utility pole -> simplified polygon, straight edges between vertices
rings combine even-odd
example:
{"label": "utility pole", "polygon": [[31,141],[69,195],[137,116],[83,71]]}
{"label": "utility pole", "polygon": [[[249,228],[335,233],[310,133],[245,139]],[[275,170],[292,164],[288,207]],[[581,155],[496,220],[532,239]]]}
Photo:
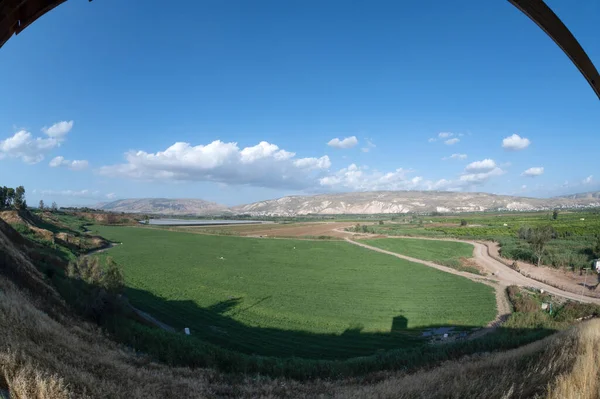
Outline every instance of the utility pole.
{"label": "utility pole", "polygon": [[587,286],[587,273],[589,269],[590,268],[584,268],[585,272],[584,284],[582,288],[581,296],[582,302],[583,300],[583,296],[584,290]]}

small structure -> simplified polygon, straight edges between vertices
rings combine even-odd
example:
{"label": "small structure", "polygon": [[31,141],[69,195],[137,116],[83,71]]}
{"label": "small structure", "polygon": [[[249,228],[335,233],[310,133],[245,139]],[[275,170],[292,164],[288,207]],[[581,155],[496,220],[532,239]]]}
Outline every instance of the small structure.
{"label": "small structure", "polygon": [[600,259],[597,259],[593,260],[593,269],[595,269],[600,275]]}

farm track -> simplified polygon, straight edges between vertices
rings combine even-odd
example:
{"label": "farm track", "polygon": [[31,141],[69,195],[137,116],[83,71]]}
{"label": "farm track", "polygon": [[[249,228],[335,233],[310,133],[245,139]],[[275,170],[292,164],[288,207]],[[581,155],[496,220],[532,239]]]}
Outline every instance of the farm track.
{"label": "farm track", "polygon": [[494,287],[497,307],[497,315],[495,319],[487,325],[488,328],[493,328],[499,325],[511,312],[511,306],[509,302],[505,291],[506,285],[501,284],[499,281],[490,278],[456,270],[449,267],[443,266],[430,261],[427,261],[389,251],[368,245],[362,242],[355,241],[349,238],[344,239],[350,243],[367,249],[389,255],[415,263],[422,264],[439,270],[448,273],[464,277],[476,282],[478,282]]}
{"label": "farm track", "polygon": [[[507,266],[492,257],[489,252],[489,247],[482,242],[447,238],[438,238],[403,236],[392,236],[370,235],[362,234],[358,236],[365,238],[370,237],[380,237],[402,239],[414,239],[438,241],[447,241],[467,243],[474,246],[474,260],[484,269],[493,274],[495,278],[501,286],[506,287],[511,285],[515,285],[523,287],[534,287],[545,291],[553,295],[580,302],[600,304],[600,298],[595,298],[581,295],[566,291],[525,276]],[[411,258],[364,244],[360,243],[346,237],[346,241],[351,242],[372,250],[386,253],[443,270],[455,274],[460,273],[466,277],[473,279],[480,279],[480,276],[465,272],[459,272],[455,270],[438,265],[434,263]],[[354,235],[350,231],[345,234]]]}

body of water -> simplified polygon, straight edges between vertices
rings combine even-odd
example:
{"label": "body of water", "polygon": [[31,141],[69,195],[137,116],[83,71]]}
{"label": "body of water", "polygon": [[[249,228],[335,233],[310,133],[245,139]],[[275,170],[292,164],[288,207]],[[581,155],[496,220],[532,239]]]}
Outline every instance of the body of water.
{"label": "body of water", "polygon": [[[246,220],[204,220],[196,219],[198,220],[190,219],[149,219],[149,225],[174,226],[193,225],[198,226],[207,225],[226,225],[249,224],[258,224],[267,223],[269,222]],[[139,222],[144,224],[146,222]]]}

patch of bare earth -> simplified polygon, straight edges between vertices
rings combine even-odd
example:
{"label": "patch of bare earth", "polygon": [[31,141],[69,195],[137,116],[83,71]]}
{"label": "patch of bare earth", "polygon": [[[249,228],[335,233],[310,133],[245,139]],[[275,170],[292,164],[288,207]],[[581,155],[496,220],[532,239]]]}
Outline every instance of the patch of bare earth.
{"label": "patch of bare earth", "polygon": [[[597,289],[599,280],[598,274],[594,271],[587,271],[587,278],[585,273],[575,272],[571,270],[560,269],[544,266],[538,267],[530,263],[521,261],[517,261],[517,265],[521,274],[525,276],[572,293],[591,297],[600,298],[600,289]],[[508,265],[512,264],[513,260],[504,259],[500,257],[500,247],[497,243],[487,242],[486,244],[489,249],[490,255],[500,260],[504,263]]]}

